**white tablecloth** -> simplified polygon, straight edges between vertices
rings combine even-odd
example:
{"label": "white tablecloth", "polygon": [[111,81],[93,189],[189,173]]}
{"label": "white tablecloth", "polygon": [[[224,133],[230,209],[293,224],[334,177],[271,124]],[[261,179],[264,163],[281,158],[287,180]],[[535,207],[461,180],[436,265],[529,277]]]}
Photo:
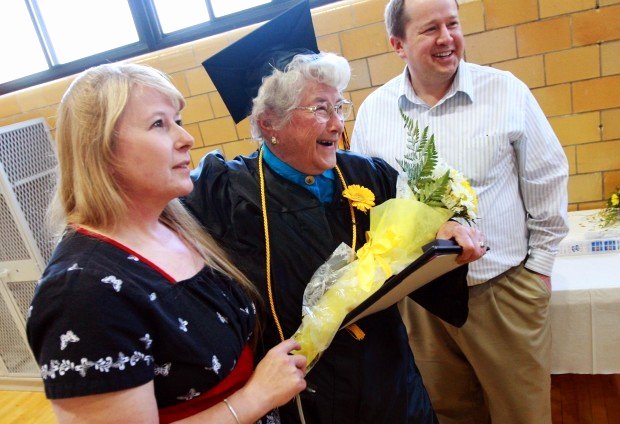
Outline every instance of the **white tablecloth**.
{"label": "white tablecloth", "polygon": [[620,373],[620,253],[601,253],[587,255],[559,256],[556,260],[552,277],[553,288],[551,302],[552,354],[552,373],[558,374],[565,373],[600,374]]}

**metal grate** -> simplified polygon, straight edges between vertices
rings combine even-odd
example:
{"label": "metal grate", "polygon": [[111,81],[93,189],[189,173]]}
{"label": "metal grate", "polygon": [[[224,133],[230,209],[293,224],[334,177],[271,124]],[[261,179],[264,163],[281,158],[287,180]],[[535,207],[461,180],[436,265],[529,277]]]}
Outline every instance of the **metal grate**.
{"label": "metal grate", "polygon": [[31,302],[37,285],[37,281],[23,281],[19,282],[8,282],[6,285],[14,300],[16,306],[25,322],[27,321]]}
{"label": "metal grate", "polygon": [[[55,173],[56,161],[48,128],[43,118],[0,128],[0,204],[0,271],[5,268],[4,277],[0,282],[0,364],[0,373],[8,373],[7,377],[39,377],[39,369],[30,351],[25,335],[24,324],[27,320],[30,305],[36,286],[36,280],[45,264],[49,259],[54,248],[52,235],[46,220],[46,212],[52,197],[55,184]],[[20,278],[26,281],[16,281]]]}
{"label": "metal grate", "polygon": [[9,182],[14,185],[20,181],[48,171],[57,165],[48,131],[44,119],[28,121],[20,124],[10,126],[0,132],[0,160],[8,177]]}
{"label": "metal grate", "polygon": [[37,246],[30,246],[37,249],[43,261],[42,266],[49,260],[54,247],[52,234],[45,217],[47,209],[52,197],[55,184],[55,169],[57,162],[52,147],[52,141],[45,120],[38,119],[0,128],[0,163],[8,181],[9,188],[13,193],[23,216],[34,240],[27,244],[34,242]]}
{"label": "metal grate", "polygon": [[33,358],[29,348],[22,336],[12,316],[8,306],[0,296],[0,358],[4,363],[10,375],[13,374],[23,374],[33,376],[39,376],[39,369]]}
{"label": "metal grate", "polygon": [[4,262],[22,260],[27,260],[30,256],[26,246],[21,239],[19,231],[14,221],[7,203],[3,194],[0,192],[0,262]]}
{"label": "metal grate", "polygon": [[52,197],[55,184],[55,174],[52,170],[33,179],[26,180],[18,185],[14,185],[14,192],[20,206],[31,230],[38,248],[45,262],[47,262],[51,256],[54,246],[52,233],[46,219],[46,212]]}

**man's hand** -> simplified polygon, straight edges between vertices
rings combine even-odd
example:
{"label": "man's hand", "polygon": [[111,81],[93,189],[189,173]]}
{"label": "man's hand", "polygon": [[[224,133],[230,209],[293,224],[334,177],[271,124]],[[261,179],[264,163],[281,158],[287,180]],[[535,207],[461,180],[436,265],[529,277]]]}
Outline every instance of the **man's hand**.
{"label": "man's hand", "polygon": [[531,271],[531,272],[539,277],[545,284],[550,292],[552,291],[551,277],[543,274],[538,273],[534,271]]}
{"label": "man's hand", "polygon": [[457,262],[460,264],[465,264],[477,260],[485,254],[487,249],[485,245],[484,238],[481,232],[476,228],[464,226],[454,221],[449,221],[442,225],[442,226],[437,233],[436,239],[454,239],[458,245],[462,247],[463,251],[457,258]]}

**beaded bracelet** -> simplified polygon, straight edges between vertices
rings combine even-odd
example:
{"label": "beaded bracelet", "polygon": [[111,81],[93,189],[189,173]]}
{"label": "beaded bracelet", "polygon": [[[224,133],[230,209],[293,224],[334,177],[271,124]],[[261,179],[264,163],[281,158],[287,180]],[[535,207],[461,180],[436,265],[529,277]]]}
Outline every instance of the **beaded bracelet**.
{"label": "beaded bracelet", "polygon": [[228,399],[225,398],[223,401],[227,407],[230,412],[233,416],[237,424],[241,424],[241,423],[238,416],[236,412],[229,402]]}

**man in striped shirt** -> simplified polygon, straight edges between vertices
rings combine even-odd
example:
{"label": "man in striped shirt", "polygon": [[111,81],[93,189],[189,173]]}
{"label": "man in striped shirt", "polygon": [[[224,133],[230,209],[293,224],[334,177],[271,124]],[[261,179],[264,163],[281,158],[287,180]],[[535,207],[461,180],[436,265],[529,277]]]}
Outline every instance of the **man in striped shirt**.
{"label": "man in striped shirt", "polygon": [[441,423],[551,423],[550,400],[550,336],[549,319],[550,277],[558,244],[567,232],[567,159],[544,114],[527,87],[510,73],[463,61],[464,43],[455,0],[391,0],[386,7],[386,24],[393,49],[407,63],[404,72],[371,94],[359,108],[352,137],[352,151],[382,157],[398,169],[396,158],[402,158],[406,150],[406,133],[399,109],[435,134],[440,157],[467,177],[479,196],[479,218],[476,223],[484,234],[490,250],[484,257],[470,265],[468,277],[470,315],[467,323],[460,329],[449,326],[414,304],[408,303],[402,308],[417,362]]}

